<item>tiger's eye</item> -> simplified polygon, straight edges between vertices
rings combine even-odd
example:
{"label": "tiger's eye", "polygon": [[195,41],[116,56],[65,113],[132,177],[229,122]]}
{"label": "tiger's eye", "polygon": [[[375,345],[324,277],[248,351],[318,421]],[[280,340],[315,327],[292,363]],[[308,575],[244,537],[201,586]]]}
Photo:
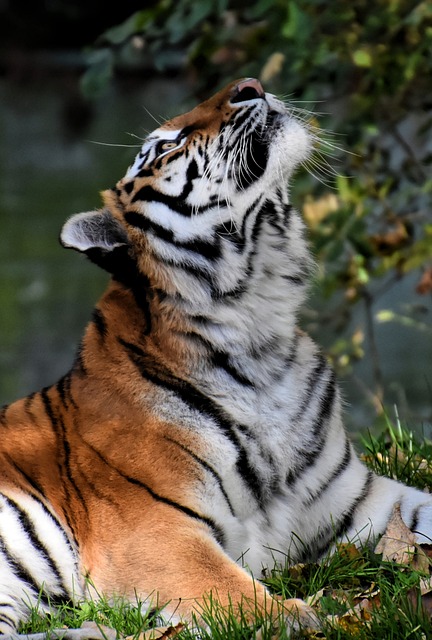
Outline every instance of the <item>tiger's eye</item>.
{"label": "tiger's eye", "polygon": [[167,141],[162,143],[161,143],[159,147],[160,151],[166,151],[174,148],[177,146],[177,142],[173,141]]}

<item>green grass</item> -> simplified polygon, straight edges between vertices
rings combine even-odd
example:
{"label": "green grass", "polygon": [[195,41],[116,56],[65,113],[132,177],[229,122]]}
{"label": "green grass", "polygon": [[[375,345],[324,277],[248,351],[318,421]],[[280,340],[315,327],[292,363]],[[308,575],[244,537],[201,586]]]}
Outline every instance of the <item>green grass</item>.
{"label": "green grass", "polygon": [[[288,566],[270,571],[264,580],[270,591],[284,598],[299,597],[307,600],[314,608],[322,621],[322,631],[314,633],[299,633],[300,637],[335,640],[425,640],[432,638],[431,607],[428,595],[421,596],[420,587],[429,573],[428,569],[418,570],[411,566],[384,561],[370,547],[358,548],[351,543],[339,544],[337,551],[318,563]],[[398,424],[395,428],[389,423],[385,432],[378,437],[368,436],[363,442],[365,462],[377,473],[390,476],[422,489],[432,486],[432,443],[418,439],[413,433]],[[86,602],[76,607],[66,605],[49,616],[42,616],[36,611],[32,612],[31,620],[20,631],[30,633],[63,627],[78,628],[85,621],[91,621],[114,628],[123,636],[136,636],[159,623],[158,612],[148,613],[145,603],[128,604],[120,600],[111,606],[103,599],[99,602]],[[222,610],[214,600],[207,603],[203,616],[209,628],[200,633],[201,640],[246,640],[256,638],[262,640],[275,639],[274,629],[270,621],[257,617],[256,624],[251,626],[245,619],[239,619],[231,612]],[[181,640],[189,640],[195,637],[192,630],[185,628],[175,637]],[[277,636],[282,639],[288,637],[284,631]]]}

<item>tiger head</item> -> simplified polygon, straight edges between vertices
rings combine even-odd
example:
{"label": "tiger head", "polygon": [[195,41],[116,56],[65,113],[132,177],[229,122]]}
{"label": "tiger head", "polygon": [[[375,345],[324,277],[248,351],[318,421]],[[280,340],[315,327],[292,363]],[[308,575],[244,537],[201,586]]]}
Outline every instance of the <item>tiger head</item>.
{"label": "tiger head", "polygon": [[[154,287],[160,287],[169,293],[196,297],[198,289],[205,296],[210,292],[213,297],[235,289],[240,272],[247,268],[248,254],[243,247],[257,231],[257,224],[264,225],[266,217],[276,225],[282,225],[288,204],[288,181],[294,169],[309,156],[312,146],[312,137],[306,125],[294,117],[287,106],[271,94],[265,93],[259,81],[254,79],[245,79],[234,82],[189,112],[165,123],[148,136],[134,162],[115,188],[103,192],[105,207],[98,211],[77,214],[68,220],[61,233],[61,244],[86,253],[89,257],[116,276],[120,270],[143,272]],[[224,257],[229,262],[230,268],[219,269]]]}

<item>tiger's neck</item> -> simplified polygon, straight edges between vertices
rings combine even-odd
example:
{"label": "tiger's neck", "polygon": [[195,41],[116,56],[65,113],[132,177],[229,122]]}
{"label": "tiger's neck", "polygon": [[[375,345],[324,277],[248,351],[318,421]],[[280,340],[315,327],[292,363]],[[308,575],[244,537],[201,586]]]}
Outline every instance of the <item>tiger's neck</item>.
{"label": "tiger's neck", "polygon": [[[144,284],[138,280],[131,288],[114,281],[99,303],[84,340],[84,351],[103,347],[103,337],[109,333],[115,337],[117,343],[163,361],[169,369],[194,377],[205,378],[209,362],[237,362],[239,376],[259,375],[260,353],[271,353],[270,361],[262,361],[262,366],[276,366],[275,360],[285,361],[297,338],[296,324],[298,311],[305,298],[311,264],[300,217],[288,204],[280,200],[261,197],[249,210],[241,228],[226,223],[214,231],[212,259],[197,261],[193,268],[184,269],[180,259],[175,263],[176,256],[167,264],[158,264],[155,272],[163,275]],[[92,340],[96,331],[97,340]],[[147,289],[136,290],[141,286]]]}

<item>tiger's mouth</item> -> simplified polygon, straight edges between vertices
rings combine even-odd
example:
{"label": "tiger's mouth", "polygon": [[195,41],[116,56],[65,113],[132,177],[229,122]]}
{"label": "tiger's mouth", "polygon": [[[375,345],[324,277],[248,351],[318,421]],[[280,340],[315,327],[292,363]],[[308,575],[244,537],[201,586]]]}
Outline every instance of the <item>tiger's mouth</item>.
{"label": "tiger's mouth", "polygon": [[277,123],[277,120],[280,119],[281,114],[273,110],[269,109],[265,122],[264,127],[265,130],[270,130],[274,128]]}
{"label": "tiger's mouth", "polygon": [[[235,183],[238,191],[244,190],[263,177],[266,172],[269,168],[272,153],[275,153],[275,147],[278,147],[278,141],[285,138],[284,144],[286,149],[287,140],[284,135],[285,128],[290,127],[292,119],[288,112],[285,110],[278,111],[270,106],[266,100],[265,104],[267,113],[265,114],[262,124],[256,126],[247,137],[241,140],[241,162],[238,163],[234,171],[236,178]],[[279,162],[279,168],[283,167],[285,161]]]}

